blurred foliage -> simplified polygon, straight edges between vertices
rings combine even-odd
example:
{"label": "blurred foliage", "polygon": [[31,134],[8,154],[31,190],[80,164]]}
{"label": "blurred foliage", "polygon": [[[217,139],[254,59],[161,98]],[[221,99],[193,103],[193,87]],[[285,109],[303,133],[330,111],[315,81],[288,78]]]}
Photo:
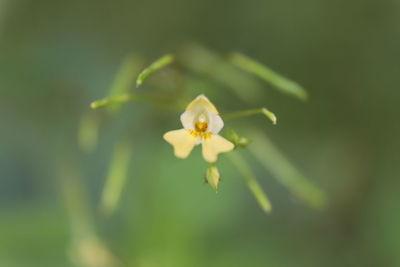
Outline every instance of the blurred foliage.
{"label": "blurred foliage", "polygon": [[[260,146],[264,148],[255,150],[258,157],[264,164],[267,170],[270,169],[277,179],[300,199],[312,207],[322,207],[325,203],[325,193],[313,185],[293,167],[285,157],[264,137],[259,136],[257,140],[261,143],[254,146]],[[111,171],[103,190],[102,205],[104,212],[111,213],[118,204],[120,194],[126,180],[127,164],[129,149],[124,146],[124,154],[119,147],[110,166]],[[211,52],[197,45],[190,44],[186,46],[185,50],[191,50],[190,57],[199,58],[198,52],[203,57],[210,59],[207,64],[194,68],[198,72],[207,74],[202,80],[214,79],[231,88],[243,93],[239,94],[240,98],[246,100],[247,87],[251,87],[251,83],[246,85],[246,81],[242,81],[244,87],[235,89],[230,82],[231,66]],[[266,67],[243,55],[234,54],[233,64],[250,72],[265,73],[264,80],[269,81],[274,84],[281,90],[304,100],[306,93],[300,86],[294,87],[295,83],[290,81]],[[257,181],[250,168],[239,155],[231,155],[231,159],[235,164],[245,180],[250,190],[264,211],[268,213],[271,209],[271,205],[267,197]],[[192,61],[187,55],[182,58],[176,58],[172,55],[168,54],[156,60],[139,73],[136,83],[136,87],[140,86],[149,76],[170,64],[175,60],[186,62]],[[140,96],[134,93],[128,93],[124,90],[121,95],[112,95],[101,100],[93,101],[90,106],[93,110],[102,107],[112,107],[126,102],[140,99],[152,102],[150,98]],[[276,115],[264,107],[257,109],[247,109],[225,114],[224,119],[234,119],[246,117],[258,114],[262,114],[276,124],[277,120]],[[213,164],[206,169],[206,180],[216,192],[220,179],[220,174],[217,167]],[[231,129],[227,137],[235,146],[245,148],[249,142],[247,138],[238,136],[235,131]],[[183,88],[185,89],[175,96],[177,99],[184,98],[185,91],[190,92],[192,88]],[[173,107],[178,101],[167,101],[161,104]],[[116,77],[123,77],[131,73],[125,72],[124,63],[121,69],[122,74]],[[161,88],[155,88],[162,95],[166,89],[163,85]],[[218,75],[212,72],[208,72],[208,69],[218,70]],[[92,134],[93,140],[97,141],[97,134]],[[229,102],[229,94],[224,101]],[[79,126],[84,129],[89,128],[84,125]],[[160,81],[159,85],[165,83]]]}
{"label": "blurred foliage", "polygon": [[[0,135],[0,266],[60,266],[104,264],[137,266],[400,266],[400,232],[398,228],[400,217],[396,211],[400,173],[396,162],[400,145],[397,104],[400,96],[398,75],[400,4],[394,0],[364,0],[248,1],[244,2],[175,0],[169,1],[54,1],[2,0],[0,4],[0,116],[2,128]],[[225,123],[253,142],[246,149],[239,152],[274,206],[268,217],[256,206],[239,173],[228,157],[222,157],[218,165],[221,176],[217,194],[203,183],[206,164],[197,152],[185,161],[176,160],[161,137],[164,132],[177,126],[179,114],[186,101],[202,92],[219,104],[222,115],[242,109],[268,108],[279,116],[278,125],[272,126],[260,115]],[[280,157],[260,159],[256,154],[264,145],[266,150],[279,147],[296,167],[287,171],[304,173],[328,192],[330,202],[320,213],[305,207],[280,185],[286,181],[271,179],[282,174],[273,171],[276,164],[286,164]],[[232,51],[238,51],[305,86],[309,94],[309,101],[305,103],[283,96],[261,78],[226,62]],[[132,141],[132,154],[125,158],[129,169],[118,205],[111,217],[102,216],[99,207],[107,177],[112,172],[109,163],[117,156],[119,140]],[[165,67],[149,76],[141,87],[134,89],[136,76],[147,66],[166,51],[179,51],[180,63],[171,63],[179,69]],[[130,102],[133,91],[142,101],[115,106],[117,112],[108,109],[90,110],[87,104],[94,100],[126,93]],[[274,147],[265,140],[259,148],[250,134],[255,124],[262,135],[274,140]],[[121,74],[120,65],[127,55],[137,64],[122,64],[132,76]],[[168,109],[158,107],[166,99],[179,101]],[[155,88],[165,87],[165,97],[154,99]],[[179,45],[189,40],[202,43],[212,51],[196,45]],[[173,96],[182,93],[183,88],[193,88],[178,100]],[[319,199],[319,192],[308,197]]]}

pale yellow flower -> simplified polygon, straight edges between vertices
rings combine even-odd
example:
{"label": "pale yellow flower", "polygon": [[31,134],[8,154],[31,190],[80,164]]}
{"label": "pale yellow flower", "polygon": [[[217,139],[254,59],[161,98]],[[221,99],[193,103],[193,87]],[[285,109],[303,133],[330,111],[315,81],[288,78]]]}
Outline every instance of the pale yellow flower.
{"label": "pale yellow flower", "polygon": [[195,145],[202,144],[202,154],[205,160],[211,163],[217,161],[219,153],[228,152],[234,148],[233,144],[218,134],[224,126],[223,120],[221,119],[215,106],[211,103],[207,97],[203,95],[199,95],[187,106],[185,112],[179,117],[184,128],[182,129],[170,131],[164,134],[163,138],[174,147],[174,153],[177,158],[187,158]]}

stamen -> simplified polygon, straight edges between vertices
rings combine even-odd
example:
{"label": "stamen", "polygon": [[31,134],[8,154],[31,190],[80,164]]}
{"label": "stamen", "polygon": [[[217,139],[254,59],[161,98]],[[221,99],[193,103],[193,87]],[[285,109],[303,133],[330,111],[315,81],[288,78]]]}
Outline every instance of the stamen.
{"label": "stamen", "polygon": [[205,122],[206,122],[206,116],[203,114],[201,114],[198,119],[198,121],[202,123]]}
{"label": "stamen", "polygon": [[192,130],[188,130],[189,134],[193,136],[194,137],[199,137],[203,139],[207,139],[212,137],[212,133],[210,132],[203,132]]}
{"label": "stamen", "polygon": [[196,122],[195,124],[195,128],[197,132],[206,132],[206,131],[208,127],[208,123],[206,122]]}

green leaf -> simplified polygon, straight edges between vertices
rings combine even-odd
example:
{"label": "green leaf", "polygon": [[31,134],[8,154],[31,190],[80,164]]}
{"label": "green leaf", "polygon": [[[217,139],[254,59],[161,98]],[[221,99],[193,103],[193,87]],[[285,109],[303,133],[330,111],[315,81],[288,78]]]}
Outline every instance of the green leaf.
{"label": "green leaf", "polygon": [[251,169],[243,157],[238,152],[234,151],[226,154],[228,158],[232,161],[233,165],[237,168],[239,172],[242,176],[251,192],[264,212],[269,213],[271,212],[272,208],[271,204],[267,196],[261,187]]}
{"label": "green leaf", "polygon": [[158,59],[140,73],[136,81],[136,87],[138,87],[142,85],[145,79],[155,72],[170,64],[174,61],[174,57],[172,55],[168,54]]}
{"label": "green leaf", "polygon": [[299,199],[313,208],[321,208],[325,206],[326,202],[326,196],[324,191],[323,191],[313,184],[294,167],[281,153],[274,145],[265,134],[257,130],[253,130],[248,134],[255,144],[247,147],[255,157],[266,169],[272,173],[275,178]]}
{"label": "green leaf", "polygon": [[282,92],[296,97],[302,100],[306,100],[308,97],[307,92],[300,85],[295,82],[288,79],[274,71],[268,67],[255,60],[248,57],[240,53],[233,53],[229,58],[230,62],[234,65],[243,70],[253,74],[276,87],[276,88]]}

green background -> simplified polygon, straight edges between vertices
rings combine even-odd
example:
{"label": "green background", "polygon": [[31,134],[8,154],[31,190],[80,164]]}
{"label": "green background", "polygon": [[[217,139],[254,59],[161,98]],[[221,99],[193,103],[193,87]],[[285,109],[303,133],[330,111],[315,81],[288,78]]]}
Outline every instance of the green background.
{"label": "green background", "polygon": [[[0,0],[0,266],[73,266],[76,255],[82,252],[89,258],[82,266],[102,266],[96,260],[110,252],[120,265],[138,267],[189,266],[400,266],[400,215],[398,206],[400,198],[399,140],[400,58],[400,0],[276,0],[258,1],[172,0],[102,1]],[[187,160],[177,160],[161,137],[164,132],[179,128],[179,110],[166,111],[145,103],[127,103],[116,116],[110,116],[101,124],[97,148],[89,153],[82,152],[77,145],[80,116],[89,112],[89,102],[105,96],[124,58],[131,53],[146,59],[148,63],[166,53],[178,51],[188,41],[197,42],[223,55],[233,51],[243,52],[303,85],[309,93],[310,101],[304,102],[283,95],[264,84],[265,89],[254,104],[244,104],[215,82],[210,86],[199,77],[187,83],[192,96],[204,91],[222,111],[267,106],[278,115],[278,124],[274,127],[260,117],[241,119],[234,127],[239,132],[251,124],[268,133],[274,143],[304,175],[328,194],[328,203],[325,209],[316,212],[298,201],[252,158],[244,153],[273,204],[273,212],[267,215],[262,212],[233,166],[222,157],[220,170],[223,178],[217,195],[203,180],[206,165],[197,148]],[[115,143],[122,138],[132,150],[128,174],[116,212],[110,217],[102,216],[98,207]],[[169,71],[163,71],[148,80],[157,85],[169,80]],[[86,235],[97,240],[85,245]],[[151,90],[151,85],[138,91]]]}

